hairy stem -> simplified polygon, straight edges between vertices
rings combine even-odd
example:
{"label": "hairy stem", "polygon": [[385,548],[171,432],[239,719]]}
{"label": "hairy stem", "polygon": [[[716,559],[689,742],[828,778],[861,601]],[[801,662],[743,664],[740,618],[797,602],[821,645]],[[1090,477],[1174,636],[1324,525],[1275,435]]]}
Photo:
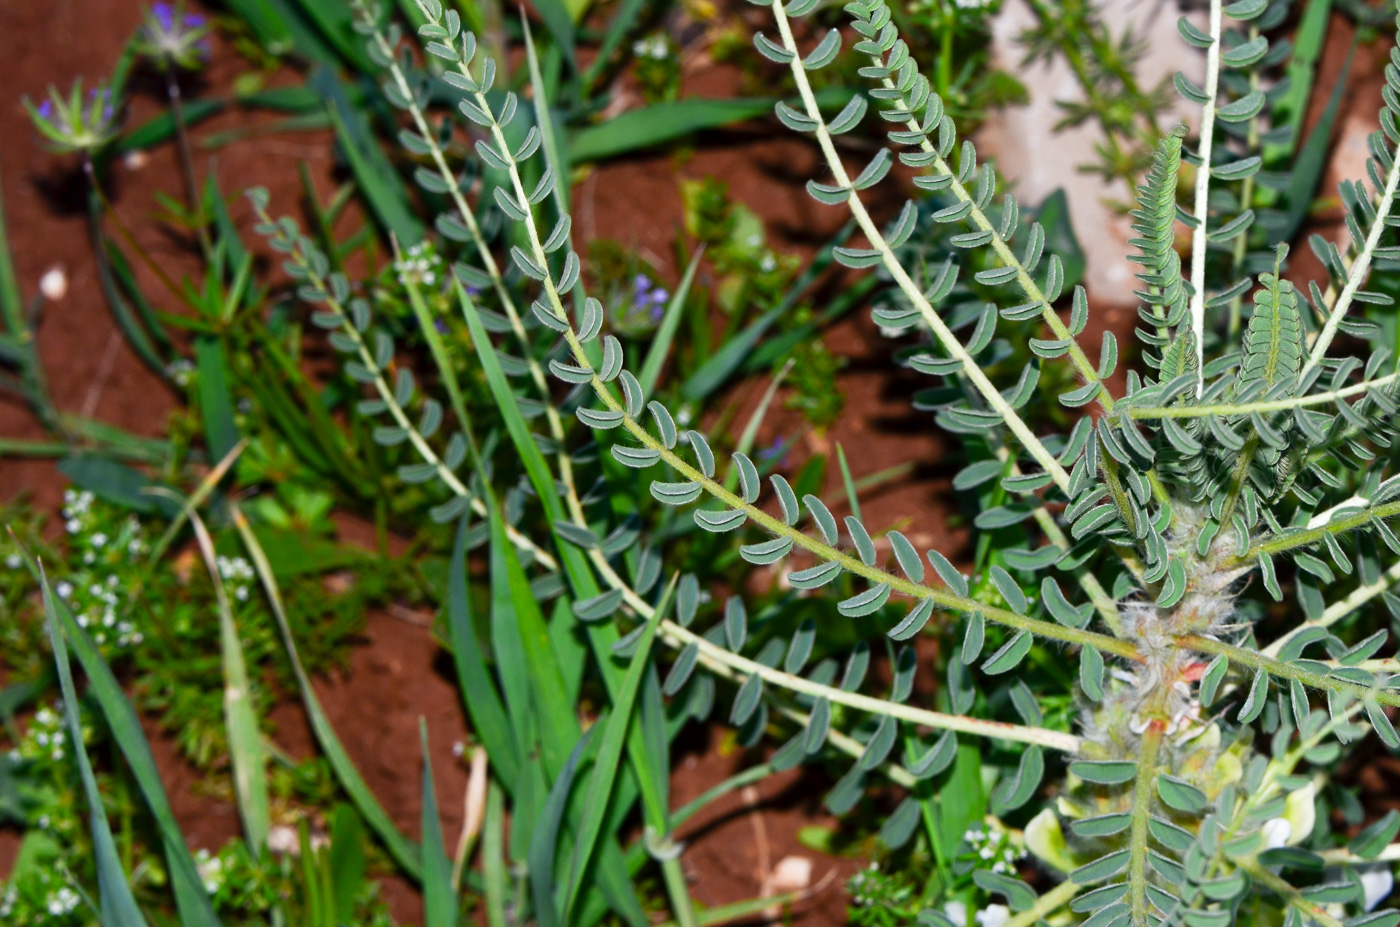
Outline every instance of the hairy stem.
{"label": "hairy stem", "polygon": [[1364,526],[1374,520],[1388,519],[1400,515],[1400,500],[1377,506],[1365,508],[1354,514],[1341,518],[1333,518],[1325,524],[1286,533],[1254,543],[1243,556],[1235,558],[1230,565],[1237,567],[1246,565],[1254,561],[1261,555],[1276,555],[1296,548],[1310,546],[1323,540],[1328,535],[1335,536]]}
{"label": "hairy stem", "polygon": [[1162,742],[1164,727],[1160,720],[1151,721],[1141,739],[1134,783],[1128,870],[1130,915],[1134,927],[1148,927],[1147,870],[1148,826],[1151,816],[1151,799],[1156,771],[1158,752]]}
{"label": "hairy stem", "polygon": [[1231,663],[1256,669],[1261,669],[1278,678],[1296,680],[1312,688],[1335,691],[1359,699],[1370,699],[1382,705],[1400,707],[1400,690],[1373,687],[1337,678],[1290,663],[1286,663],[1260,653],[1199,635],[1178,636],[1177,641],[1181,646],[1203,653],[1225,656]]}

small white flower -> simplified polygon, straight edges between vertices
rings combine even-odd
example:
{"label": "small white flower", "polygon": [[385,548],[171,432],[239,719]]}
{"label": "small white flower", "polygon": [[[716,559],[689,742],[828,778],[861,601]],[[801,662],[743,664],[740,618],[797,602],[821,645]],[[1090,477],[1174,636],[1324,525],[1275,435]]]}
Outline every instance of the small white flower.
{"label": "small white flower", "polygon": [[950,901],[944,905],[943,912],[958,927],[968,927],[967,908],[963,902],[957,901]]}
{"label": "small white flower", "polygon": [[65,600],[72,596],[73,590],[72,584],[66,581],[61,581],[55,586],[55,591],[60,598]]}
{"label": "small white flower", "polygon": [[59,301],[65,297],[68,287],[68,279],[61,265],[54,265],[41,276],[39,283],[39,290],[47,301]]}
{"label": "small white flower", "polygon": [[296,830],[285,825],[279,825],[271,828],[268,833],[267,841],[268,849],[277,854],[299,854],[300,846],[299,840]]}
{"label": "small white flower", "polygon": [[19,569],[23,563],[22,559],[18,553],[12,553],[6,557],[5,561],[7,568],[14,570]]}
{"label": "small white flower", "polygon": [[1363,886],[1364,898],[1364,910],[1369,913],[1390,895],[1394,887],[1394,877],[1389,865],[1383,864],[1358,869],[1358,875]]}
{"label": "small white flower", "polygon": [[975,920],[980,927],[1004,927],[1010,917],[1010,911],[1007,906],[998,904],[990,904],[975,915]]}
{"label": "small white flower", "polygon": [[1285,846],[1292,832],[1292,826],[1286,818],[1278,817],[1266,821],[1261,827],[1264,849],[1275,849]]}

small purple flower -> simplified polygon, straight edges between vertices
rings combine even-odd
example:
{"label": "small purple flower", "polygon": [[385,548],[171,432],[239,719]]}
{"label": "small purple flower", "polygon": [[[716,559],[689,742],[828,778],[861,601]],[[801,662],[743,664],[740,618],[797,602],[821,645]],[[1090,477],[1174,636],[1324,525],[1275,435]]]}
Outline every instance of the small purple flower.
{"label": "small purple flower", "polygon": [[445,319],[438,318],[434,320],[435,330],[440,334],[444,335],[449,332],[449,328]]}
{"label": "small purple flower", "polygon": [[758,456],[766,462],[771,460],[777,468],[783,468],[787,466],[788,458],[788,445],[785,439],[780,437],[775,439],[758,452]]}
{"label": "small purple flower", "polygon": [[670,298],[669,292],[645,275],[639,274],[633,278],[633,288],[632,307],[634,311],[643,311],[654,320],[658,320],[664,312],[664,307]]}
{"label": "small purple flower", "polygon": [[208,56],[208,46],[205,40],[211,30],[206,17],[197,13],[185,13],[183,2],[169,2],[162,0],[151,7],[138,34],[138,52],[163,64],[190,70],[196,69]]}
{"label": "small purple flower", "polygon": [[43,119],[48,120],[52,118],[53,112],[53,105],[51,100],[45,99],[37,106],[37,111]]}

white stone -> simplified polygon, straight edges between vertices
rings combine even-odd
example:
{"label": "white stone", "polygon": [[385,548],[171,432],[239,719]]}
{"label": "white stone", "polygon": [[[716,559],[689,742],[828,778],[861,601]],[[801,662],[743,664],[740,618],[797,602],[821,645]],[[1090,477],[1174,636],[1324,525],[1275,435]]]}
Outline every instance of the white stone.
{"label": "white stone", "polygon": [[[1022,66],[1025,50],[1019,38],[1038,21],[1024,0],[1009,0],[992,23],[993,64],[1017,76],[1027,88],[1029,103],[995,111],[975,135],[980,156],[994,159],[1001,175],[1014,185],[1015,196],[1022,205],[1035,205],[1061,187],[1067,195],[1073,228],[1088,260],[1085,283],[1096,305],[1123,306],[1136,305],[1136,280],[1125,256],[1130,253],[1131,220],[1105,201],[1131,202],[1132,192],[1120,183],[1107,184],[1102,176],[1081,171],[1080,167],[1098,162],[1094,147],[1104,138],[1096,120],[1051,133],[1064,114],[1057,100],[1083,100],[1082,88],[1063,58]],[[1143,2],[1139,0],[1105,0],[1097,6],[1100,17],[1115,38],[1129,30],[1147,49],[1136,71],[1141,87],[1148,90],[1180,70],[1199,84],[1204,77],[1203,53],[1185,44],[1176,28],[1180,11],[1175,2]],[[1159,125],[1166,131],[1175,121],[1198,122],[1200,114],[1183,103],[1158,115]]]}

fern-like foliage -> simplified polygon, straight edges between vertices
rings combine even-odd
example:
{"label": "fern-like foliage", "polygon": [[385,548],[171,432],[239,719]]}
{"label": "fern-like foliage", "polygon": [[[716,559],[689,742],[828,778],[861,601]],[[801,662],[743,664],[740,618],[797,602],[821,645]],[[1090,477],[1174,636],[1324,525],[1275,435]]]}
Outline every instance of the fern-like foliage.
{"label": "fern-like foliage", "polygon": [[[428,86],[411,86],[398,62],[397,35],[365,9],[359,25],[386,74],[385,98],[405,115],[404,141],[424,190],[449,204],[436,228],[462,249],[452,288],[525,481],[509,490],[501,519],[490,465],[458,398],[424,399],[368,304],[293,225],[264,216],[262,226],[368,396],[360,407],[382,444],[409,444],[420,458],[399,476],[439,487],[438,517],[518,525],[522,509],[537,505],[551,529],[548,539],[502,525],[542,591],[567,596],[603,664],[629,652],[652,625],[670,652],[659,664],[662,694],[702,718],[729,692],[728,718],[748,744],[785,729],[774,767],[843,756],[846,766],[826,805],[843,813],[880,774],[908,793],[880,834],[893,847],[911,839],[962,738],[981,737],[1012,747],[990,806],[1007,815],[1038,801],[1047,775],[1061,781],[1025,829],[1027,841],[1062,880],[1042,895],[1009,874],[977,882],[1012,905],[1015,922],[1226,925],[1245,904],[1268,904],[1281,922],[1336,924],[1360,912],[1360,889],[1291,883],[1297,872],[1361,862],[1373,845],[1326,854],[1272,844],[1307,761],[1372,729],[1392,749],[1400,741],[1384,709],[1400,705],[1395,660],[1375,661],[1386,635],[1346,639],[1332,628],[1398,578],[1400,479],[1392,471],[1400,377],[1388,352],[1346,360],[1331,355],[1337,333],[1368,335],[1349,309],[1386,300],[1365,287],[1374,260],[1397,256],[1388,238],[1396,192],[1400,56],[1386,68],[1387,99],[1366,180],[1345,187],[1351,244],[1315,246],[1336,279],[1326,291],[1288,282],[1285,248],[1255,278],[1247,261],[1217,261],[1252,224],[1250,195],[1211,196],[1258,173],[1263,132],[1218,133],[1261,117],[1270,101],[1255,72],[1287,58],[1269,39],[1279,4],[1211,1],[1206,32],[1182,20],[1182,36],[1207,53],[1207,86],[1176,82],[1206,113],[1193,152],[1180,131],[1161,141],[1133,212],[1145,356],[1116,397],[1106,385],[1122,359],[1110,333],[1093,360],[1080,344],[1092,307],[1034,222],[955,128],[880,0],[846,4],[865,87],[833,118],[819,108],[808,73],[832,62],[846,37],[834,28],[805,51],[796,24],[817,2],[768,0],[775,33],[756,36],[757,51],[790,71],[798,98],[777,104],[777,119],[814,141],[829,173],[807,185],[816,201],[849,212],[865,241],[834,250],[852,268],[877,268],[888,283],[874,318],[904,339],[899,359],[933,382],[914,397],[942,429],[986,450],[955,477],[962,490],[995,488],[974,522],[980,532],[1023,532],[977,577],[964,576],[944,555],[798,491],[740,449],[724,454],[647,390],[583,284],[542,82],[533,81],[533,105],[495,82],[496,66],[438,0],[418,0],[420,35],[484,168],[469,173],[452,162]],[[784,572],[788,602],[829,594],[833,612],[887,634],[888,683],[873,682],[869,641],[834,653],[818,617],[789,626],[735,596],[707,605],[694,575],[678,576],[673,613],[663,585],[665,543],[598,502],[629,492],[691,514],[690,525],[663,517],[669,535],[729,536],[747,563]],[[1074,655],[1076,727],[1049,725],[1020,673],[1055,650]],[[946,702],[937,710],[917,704],[912,636],[946,633]],[[895,159],[919,172],[912,183],[927,196],[881,228],[860,195],[886,178]],[[887,125],[890,144],[852,174],[834,144],[873,112]],[[1287,631],[1262,647],[1260,587],[1278,599],[1297,588],[1305,610]],[[1194,164],[1189,260],[1177,252],[1179,176]],[[1084,414],[1065,435],[1046,434],[1044,410],[1055,405]],[[932,227],[947,243],[932,264],[910,239]],[[1234,299],[1254,291],[1242,339],[1232,327]],[[1062,366],[1073,385],[1045,389],[1044,370]],[[1353,593],[1332,595],[1341,574],[1360,576]],[[593,435],[583,448],[572,419]]]}

